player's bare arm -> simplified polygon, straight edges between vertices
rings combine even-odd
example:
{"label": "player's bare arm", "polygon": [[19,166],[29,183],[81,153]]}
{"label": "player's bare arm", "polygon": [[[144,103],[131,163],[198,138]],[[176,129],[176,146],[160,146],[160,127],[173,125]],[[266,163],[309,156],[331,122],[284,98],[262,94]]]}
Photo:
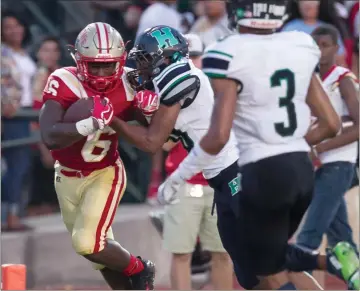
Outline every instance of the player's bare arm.
{"label": "player's bare arm", "polygon": [[171,132],[174,127],[177,117],[180,111],[181,107],[179,103],[170,106],[160,105],[159,108],[153,116],[150,125],[147,127],[140,125],[133,125],[129,124],[123,120],[115,117],[110,125],[114,130],[126,140],[145,152],[155,153],[167,140]]}
{"label": "player's bare arm", "polygon": [[310,83],[307,96],[306,101],[309,106],[311,110],[313,115],[316,117],[318,122],[316,127],[313,127],[307,134],[305,138],[309,145],[315,145],[328,138],[334,137],[339,131],[341,127],[341,122],[330,101],[320,82],[319,78],[313,73]]}
{"label": "player's bare arm", "polygon": [[344,128],[341,134],[331,139],[316,146],[316,151],[319,153],[325,152],[334,149],[338,148],[356,141],[359,139],[359,108],[358,91],[355,86],[353,79],[349,77],[345,77],[341,79],[339,85],[340,93],[346,104],[349,112],[349,117],[348,115],[347,121],[352,121],[353,125],[349,127]]}
{"label": "player's bare arm", "polygon": [[72,113],[78,107],[70,108],[66,111],[63,108],[61,104],[53,99],[46,100],[40,114],[40,128],[43,140],[49,149],[62,149],[96,132],[97,130],[102,129],[111,122],[113,115],[113,108],[111,102],[106,98],[96,96],[94,97],[79,100],[78,106],[84,106],[86,103],[89,107],[87,111],[88,115],[82,119],[75,122],[69,122],[70,120],[66,119],[68,110]]}
{"label": "player's bare arm", "polygon": [[[62,121],[65,111],[60,103],[56,102],[58,101],[51,100],[46,101],[41,110],[39,119],[40,125],[41,136],[43,141],[48,148],[52,150],[55,149],[59,149],[67,147],[85,137],[79,133],[76,127],[76,123],[63,123]],[[95,122],[93,126],[97,126]]]}
{"label": "player's bare arm", "polygon": [[235,112],[237,95],[238,84],[234,80],[226,79],[212,79],[211,83],[214,91],[215,98],[215,102],[212,115],[211,124],[207,133],[200,142],[200,145],[204,151],[211,155],[215,155],[219,153],[225,145],[229,139]]}

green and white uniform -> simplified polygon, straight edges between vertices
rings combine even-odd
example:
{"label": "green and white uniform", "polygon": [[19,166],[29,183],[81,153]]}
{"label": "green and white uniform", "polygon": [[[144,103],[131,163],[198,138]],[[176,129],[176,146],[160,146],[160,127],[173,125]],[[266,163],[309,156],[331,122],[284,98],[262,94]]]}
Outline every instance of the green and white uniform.
{"label": "green and white uniform", "polygon": [[207,48],[203,60],[203,70],[210,78],[225,78],[232,79],[239,83],[239,90],[233,127],[239,150],[239,166],[269,157],[290,152],[309,151],[309,147],[304,138],[310,126],[310,110],[306,102],[307,93],[311,78],[320,57],[320,51],[310,35],[295,31],[278,33],[268,35],[236,34],[229,36]]}
{"label": "green and white uniform", "polygon": [[[179,102],[182,106],[173,131],[170,137],[171,141],[181,141],[186,150],[190,151],[195,143],[200,141],[209,129],[214,102],[214,94],[207,76],[200,70],[196,68],[190,60],[183,58],[183,59],[169,66],[153,80],[155,91],[160,97],[160,103],[167,105],[171,105]],[[203,170],[204,178],[209,179],[214,177],[238,159],[238,154],[235,137],[233,133],[231,133],[230,139],[223,149],[214,159],[210,165]]]}

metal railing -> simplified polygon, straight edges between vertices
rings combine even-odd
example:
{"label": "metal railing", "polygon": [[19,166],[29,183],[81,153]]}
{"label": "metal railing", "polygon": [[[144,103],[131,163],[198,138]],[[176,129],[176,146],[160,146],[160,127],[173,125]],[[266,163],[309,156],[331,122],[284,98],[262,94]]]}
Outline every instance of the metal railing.
{"label": "metal railing", "polygon": [[[33,134],[29,137],[11,140],[6,140],[1,142],[1,149],[5,149],[13,147],[21,146],[30,145],[37,143],[41,140],[39,132],[33,132]],[[12,119],[23,120],[36,121],[38,120],[39,112],[29,109],[20,109]],[[7,118],[2,117],[2,120],[7,120]]]}
{"label": "metal railing", "polygon": [[[2,141],[1,146],[2,150],[20,146],[29,146],[41,142],[40,132],[37,130],[31,133],[33,134],[29,137]],[[21,120],[38,121],[39,115],[39,111],[30,109],[20,109],[10,120]],[[131,175],[128,175],[127,183],[127,187],[126,191],[134,198],[138,201],[144,201],[143,196],[140,189],[133,180]],[[129,145],[125,143],[120,143],[121,151],[122,155],[125,155],[131,162],[135,164],[139,162],[139,158],[137,152]],[[2,116],[2,120],[6,120],[8,119]]]}

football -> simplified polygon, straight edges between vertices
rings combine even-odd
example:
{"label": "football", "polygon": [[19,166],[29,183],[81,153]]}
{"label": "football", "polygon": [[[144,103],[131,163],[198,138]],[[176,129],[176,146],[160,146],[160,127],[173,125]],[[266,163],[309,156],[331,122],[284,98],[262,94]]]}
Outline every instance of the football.
{"label": "football", "polygon": [[63,121],[71,123],[80,121],[89,117],[92,115],[91,110],[92,110],[94,105],[93,100],[92,98],[88,98],[84,99],[80,99],[76,102],[71,105],[66,111],[64,115]]}

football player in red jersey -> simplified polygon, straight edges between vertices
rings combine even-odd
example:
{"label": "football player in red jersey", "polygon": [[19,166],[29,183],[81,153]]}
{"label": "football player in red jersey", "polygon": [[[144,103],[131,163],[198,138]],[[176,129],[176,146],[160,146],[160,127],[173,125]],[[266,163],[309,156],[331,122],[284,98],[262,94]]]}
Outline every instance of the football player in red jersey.
{"label": "football player in red jersey", "polygon": [[[55,186],[64,223],[71,235],[72,243],[76,252],[95,264],[95,268],[100,270],[108,284],[114,289],[153,290],[155,269],[152,262],[132,255],[118,243],[114,239],[111,227],[117,208],[126,187],[126,173],[117,151],[118,137],[108,125],[114,115],[130,120],[133,113],[135,93],[127,83],[125,63],[126,57],[125,47],[121,35],[109,24],[97,22],[87,25],[77,37],[74,50],[75,67],[65,67],[52,72],[43,93],[44,104],[40,114],[40,128],[43,141],[52,152],[55,161]],[[64,122],[63,117],[69,107],[81,98],[92,98],[94,106],[90,117],[76,122]],[[158,109],[153,105],[152,110]]]}

